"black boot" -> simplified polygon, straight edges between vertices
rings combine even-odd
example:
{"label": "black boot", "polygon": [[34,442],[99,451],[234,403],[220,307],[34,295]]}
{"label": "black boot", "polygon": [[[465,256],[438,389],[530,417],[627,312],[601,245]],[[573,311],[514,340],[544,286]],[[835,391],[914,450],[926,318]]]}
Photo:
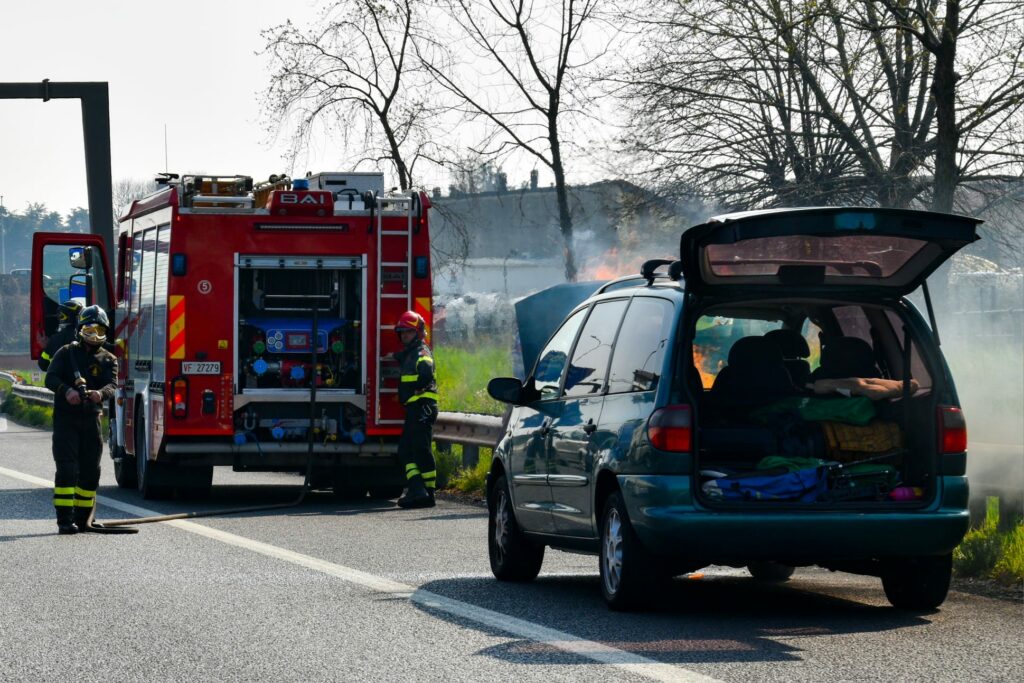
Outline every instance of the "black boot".
{"label": "black boot", "polygon": [[91,530],[94,513],[95,508],[88,508],[76,507],[74,511],[75,523],[79,532],[87,532]]}
{"label": "black boot", "polygon": [[74,522],[74,513],[72,509],[67,507],[56,507],[56,515],[57,519],[58,533],[62,535],[68,535],[75,534],[79,531]]}
{"label": "black boot", "polygon": [[406,509],[417,508],[425,508],[434,506],[433,498],[429,494],[422,481],[418,476],[410,481],[406,492],[397,502],[398,506]]}

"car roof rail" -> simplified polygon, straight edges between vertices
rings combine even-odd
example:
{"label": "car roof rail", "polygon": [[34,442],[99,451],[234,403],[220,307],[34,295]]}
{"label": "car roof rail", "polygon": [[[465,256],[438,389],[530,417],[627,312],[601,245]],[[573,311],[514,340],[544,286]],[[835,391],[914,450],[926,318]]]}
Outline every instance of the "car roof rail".
{"label": "car roof rail", "polygon": [[[642,264],[640,275],[630,275],[621,277],[606,283],[599,288],[595,294],[599,294],[629,286],[634,286],[644,282],[648,286],[652,286],[656,280],[667,280],[678,281],[681,275],[682,265],[681,261],[666,259],[651,259]],[[668,273],[657,273],[657,269],[666,265],[670,266]]]}

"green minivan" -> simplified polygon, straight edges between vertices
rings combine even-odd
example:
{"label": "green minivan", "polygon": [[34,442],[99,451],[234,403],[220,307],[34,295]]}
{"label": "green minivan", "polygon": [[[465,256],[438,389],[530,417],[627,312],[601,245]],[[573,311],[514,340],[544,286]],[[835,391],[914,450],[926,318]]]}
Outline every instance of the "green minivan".
{"label": "green minivan", "polygon": [[[909,210],[831,207],[758,211],[715,217],[682,233],[679,258],[647,261],[640,274],[584,290],[583,300],[564,303],[569,313],[554,330],[520,324],[527,379],[495,378],[488,393],[511,406],[506,429],[496,447],[487,484],[490,564],[498,580],[529,581],[539,574],[546,547],[597,554],[604,598],[612,609],[635,609],[656,594],[656,582],[712,564],[746,567],[756,580],[783,581],[800,565],[879,576],[890,603],[901,609],[928,610],[942,604],[948,591],[953,551],[968,529],[965,425],[950,372],[940,350],[925,279],[957,250],[978,239],[976,218]],[[520,323],[550,314],[551,302],[544,298],[543,311],[517,306]],[[923,286],[928,320],[906,297]]]}

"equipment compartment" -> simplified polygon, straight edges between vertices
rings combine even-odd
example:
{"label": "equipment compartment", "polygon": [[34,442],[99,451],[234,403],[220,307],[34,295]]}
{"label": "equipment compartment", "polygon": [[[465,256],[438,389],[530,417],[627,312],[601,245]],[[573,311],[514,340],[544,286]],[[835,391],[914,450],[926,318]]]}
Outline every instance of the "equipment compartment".
{"label": "equipment compartment", "polygon": [[[315,259],[280,259],[274,267],[259,267],[242,259],[238,271],[238,363],[241,393],[251,389],[308,389],[315,379],[317,389],[341,390],[353,394],[362,393],[364,379],[363,298],[363,271],[356,260],[344,267],[301,267]],[[316,356],[314,365],[314,339]]]}

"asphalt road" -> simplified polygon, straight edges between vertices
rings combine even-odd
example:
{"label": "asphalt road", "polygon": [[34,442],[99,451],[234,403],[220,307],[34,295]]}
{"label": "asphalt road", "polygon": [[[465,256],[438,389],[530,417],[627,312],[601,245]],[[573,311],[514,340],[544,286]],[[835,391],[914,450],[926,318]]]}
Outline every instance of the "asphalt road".
{"label": "asphalt road", "polygon": [[[736,568],[707,568],[701,578],[676,579],[653,613],[610,613],[600,599],[595,558],[549,551],[540,579],[525,585],[498,584],[490,575],[485,544],[486,515],[482,508],[444,501],[429,511],[408,511],[375,503],[340,503],[327,493],[314,493],[301,507],[270,512],[145,525],[137,536],[57,536],[52,516],[50,434],[0,421],[0,681],[254,680],[463,681],[691,681],[1018,680],[1024,668],[1021,603],[953,592],[940,611],[912,616],[890,609],[878,580],[803,568],[784,586],[760,586]],[[213,497],[198,506],[209,509],[288,500],[295,496],[296,476],[217,472]],[[142,501],[135,493],[117,489],[106,459],[98,509],[101,520],[194,509],[196,503]]]}

